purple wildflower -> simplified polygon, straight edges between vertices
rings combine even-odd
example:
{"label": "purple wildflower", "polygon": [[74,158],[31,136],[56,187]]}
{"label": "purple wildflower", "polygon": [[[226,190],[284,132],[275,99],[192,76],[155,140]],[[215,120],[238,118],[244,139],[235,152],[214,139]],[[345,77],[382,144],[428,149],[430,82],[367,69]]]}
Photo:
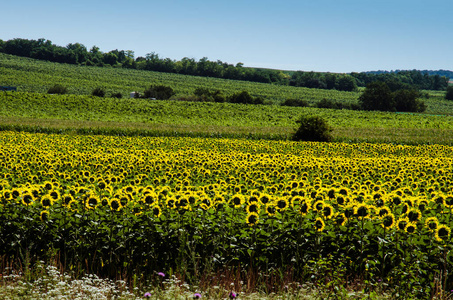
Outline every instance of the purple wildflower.
{"label": "purple wildflower", "polygon": [[150,292],[146,292],[144,295],[145,298],[150,298],[151,297],[151,293]]}
{"label": "purple wildflower", "polygon": [[195,293],[193,297],[195,299],[200,299],[202,297],[200,293]]}
{"label": "purple wildflower", "polygon": [[230,292],[229,297],[231,299],[235,299],[237,296],[238,295],[234,292]]}
{"label": "purple wildflower", "polygon": [[162,277],[165,277],[165,273],[161,272],[159,272],[158,275]]}

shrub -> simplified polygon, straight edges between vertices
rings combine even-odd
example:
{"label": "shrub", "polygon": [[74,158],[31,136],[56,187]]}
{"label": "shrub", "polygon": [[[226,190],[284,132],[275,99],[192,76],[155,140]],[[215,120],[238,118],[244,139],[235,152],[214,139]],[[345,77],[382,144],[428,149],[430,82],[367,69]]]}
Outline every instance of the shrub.
{"label": "shrub", "polygon": [[407,90],[403,89],[405,90],[399,90],[393,93],[393,96],[396,108],[397,111],[410,112],[422,112],[426,110],[426,105],[421,101],[416,98],[420,95],[417,91],[413,90]]}
{"label": "shrub", "polygon": [[333,129],[329,126],[326,120],[318,116],[303,116],[296,122],[301,125],[299,127],[293,136],[293,141],[312,141],[329,142],[333,140],[331,133]]}
{"label": "shrub", "polygon": [[106,93],[104,89],[99,87],[98,87],[94,89],[91,94],[92,96],[103,97],[104,97]]}
{"label": "shrub", "polygon": [[155,98],[160,100],[164,100],[168,99],[175,94],[175,93],[171,87],[162,85],[151,85],[150,88],[144,91],[144,97],[147,98]]}
{"label": "shrub", "polygon": [[119,92],[117,93],[112,93],[111,96],[112,98],[116,98],[121,99],[123,97],[121,93]]}
{"label": "shrub", "polygon": [[453,86],[449,86],[448,85],[446,94],[445,99],[449,100],[453,100]]}
{"label": "shrub", "polygon": [[47,93],[50,94],[66,94],[68,91],[67,87],[65,87],[59,84],[57,84],[48,89]]}
{"label": "shrub", "polygon": [[200,87],[195,89],[194,94],[197,98],[196,102],[197,101],[204,102],[225,102],[225,98],[220,90],[217,90],[213,92],[206,88],[200,88]]}
{"label": "shrub", "polygon": [[309,105],[307,101],[306,100],[296,99],[286,99],[285,101],[281,103],[282,106],[286,106],[301,107],[308,107]]}
{"label": "shrub", "polygon": [[260,97],[254,97],[250,95],[247,91],[241,91],[243,92],[236,93],[229,97],[229,102],[234,103],[253,104],[264,104],[264,98]]}
{"label": "shrub", "polygon": [[419,91],[404,89],[397,90],[393,92],[385,82],[373,82],[368,84],[365,90],[358,100],[362,109],[367,110],[394,111],[417,112],[422,112],[426,110],[426,106],[421,100],[417,99],[419,96]]}

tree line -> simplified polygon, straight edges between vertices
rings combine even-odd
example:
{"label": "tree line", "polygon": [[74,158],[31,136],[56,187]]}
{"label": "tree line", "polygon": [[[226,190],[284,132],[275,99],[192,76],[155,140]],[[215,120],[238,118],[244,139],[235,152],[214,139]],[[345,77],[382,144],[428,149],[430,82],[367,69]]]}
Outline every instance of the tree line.
{"label": "tree line", "polygon": [[64,47],[53,44],[50,40],[43,39],[33,40],[16,38],[6,41],[0,40],[0,52],[9,54],[54,62],[102,67],[107,66],[181,74],[238,80],[323,89],[334,89],[344,91],[353,91],[360,87],[364,87],[372,82],[379,81],[384,82],[393,89],[398,88],[441,90],[446,90],[448,83],[448,78],[437,74],[433,75],[416,70],[408,71],[373,73],[368,72],[344,74],[296,71],[297,72],[286,72],[279,70],[243,67],[242,62],[235,65],[220,61],[211,61],[204,57],[198,60],[186,57],[178,61],[167,58],[162,58],[154,52],[135,58],[134,52],[130,50],[114,50],[104,53],[95,45],[89,50],[81,43],[71,43]]}

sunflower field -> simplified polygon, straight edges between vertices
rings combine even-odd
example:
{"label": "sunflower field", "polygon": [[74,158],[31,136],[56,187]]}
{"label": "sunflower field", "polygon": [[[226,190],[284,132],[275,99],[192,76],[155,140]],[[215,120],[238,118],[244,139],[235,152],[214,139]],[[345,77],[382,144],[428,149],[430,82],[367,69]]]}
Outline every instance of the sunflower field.
{"label": "sunflower field", "polygon": [[0,245],[1,271],[12,264],[28,265],[38,261],[57,260],[63,270],[75,273],[89,272],[113,278],[146,279],[160,271],[181,275],[189,282],[208,276],[213,281],[227,270],[234,270],[239,278],[245,276],[272,288],[285,280],[321,282],[329,286],[362,284],[372,289],[396,287],[399,293],[410,291],[415,296],[424,298],[436,292],[453,289],[451,272],[453,265],[451,238],[453,199],[452,181],[453,147],[437,145],[406,146],[387,144],[370,144],[326,143],[203,138],[86,136],[11,132],[0,132]]}

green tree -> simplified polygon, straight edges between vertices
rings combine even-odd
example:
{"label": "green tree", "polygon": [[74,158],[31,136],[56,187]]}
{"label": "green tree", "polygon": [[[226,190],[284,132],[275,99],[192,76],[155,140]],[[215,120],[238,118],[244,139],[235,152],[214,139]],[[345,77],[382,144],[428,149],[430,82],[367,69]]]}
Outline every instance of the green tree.
{"label": "green tree", "polygon": [[310,141],[329,142],[333,140],[331,133],[333,130],[329,125],[326,120],[321,117],[317,116],[303,116],[296,122],[301,125],[299,127],[293,136],[293,141]]}
{"label": "green tree", "polygon": [[384,82],[377,81],[368,84],[365,90],[359,98],[359,104],[363,110],[370,110],[391,111],[395,111],[396,107],[394,101],[391,90]]}
{"label": "green tree", "polygon": [[338,80],[336,84],[336,89],[342,91],[354,91],[357,89],[357,85],[353,77],[348,75],[344,75],[346,76],[341,76]]}
{"label": "green tree", "polygon": [[144,91],[144,97],[147,98],[153,98],[161,100],[165,100],[168,99],[175,94],[175,93],[172,88],[167,86],[161,85],[152,85],[150,88]]}
{"label": "green tree", "polygon": [[415,90],[411,90],[403,89],[404,90],[399,90],[393,93],[394,102],[397,111],[410,112],[422,112],[426,110],[425,103],[417,99],[419,97],[419,93]]}
{"label": "green tree", "polygon": [[445,98],[448,100],[453,100],[453,86],[449,86],[448,85],[446,94]]}

